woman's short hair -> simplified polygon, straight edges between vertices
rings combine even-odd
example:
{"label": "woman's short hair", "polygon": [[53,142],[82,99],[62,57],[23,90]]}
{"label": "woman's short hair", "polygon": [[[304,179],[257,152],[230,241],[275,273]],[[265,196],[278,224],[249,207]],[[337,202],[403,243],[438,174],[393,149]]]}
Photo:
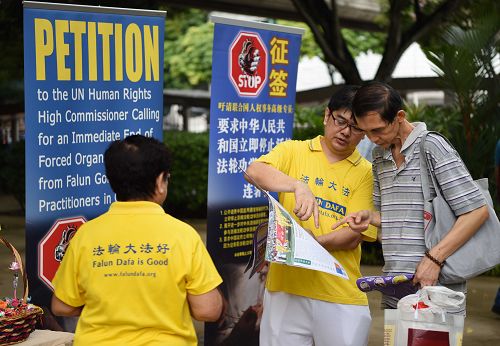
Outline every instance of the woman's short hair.
{"label": "woman's short hair", "polygon": [[108,180],[119,201],[138,200],[148,200],[154,195],[156,187],[156,179],[163,172],[166,178],[170,170],[171,162],[170,152],[165,145],[156,139],[139,135],[133,135],[124,139],[112,142],[105,152],[104,159],[106,174]]}

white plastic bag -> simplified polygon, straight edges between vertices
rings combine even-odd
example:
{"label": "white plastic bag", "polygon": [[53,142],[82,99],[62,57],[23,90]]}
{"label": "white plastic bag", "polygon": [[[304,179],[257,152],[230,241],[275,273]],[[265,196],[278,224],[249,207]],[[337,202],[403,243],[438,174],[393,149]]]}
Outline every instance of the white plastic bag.
{"label": "white plastic bag", "polygon": [[[397,310],[386,310],[385,319],[385,335],[384,346],[461,346],[462,344],[464,321],[464,315],[449,314],[450,311],[457,311],[464,304],[465,296],[463,293],[454,291],[442,286],[426,286],[414,294],[406,296],[399,301]],[[395,334],[391,329],[395,325]]]}

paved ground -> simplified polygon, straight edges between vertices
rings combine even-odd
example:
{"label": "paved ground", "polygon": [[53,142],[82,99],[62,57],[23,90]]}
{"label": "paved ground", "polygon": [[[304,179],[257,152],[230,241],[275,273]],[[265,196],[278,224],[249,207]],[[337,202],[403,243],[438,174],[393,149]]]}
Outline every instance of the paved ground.
{"label": "paved ground", "polygon": [[[463,346],[487,346],[500,345],[500,315],[493,314],[490,310],[497,290],[500,286],[500,278],[486,277],[482,276],[471,280],[468,287],[467,314],[465,325]],[[5,226],[2,236],[8,239],[24,257],[25,223],[24,217],[17,204],[12,198],[5,196],[0,196],[0,224]],[[370,335],[369,346],[378,346],[383,345],[383,314],[380,308],[380,293],[371,291],[368,295],[373,320]],[[6,248],[0,250],[0,296],[11,295],[11,273],[7,268],[11,259]],[[188,220],[199,232],[205,238],[206,230],[205,220]],[[380,273],[380,267],[374,266],[362,266],[363,275],[375,275]],[[203,340],[203,323],[195,323],[200,340]]]}

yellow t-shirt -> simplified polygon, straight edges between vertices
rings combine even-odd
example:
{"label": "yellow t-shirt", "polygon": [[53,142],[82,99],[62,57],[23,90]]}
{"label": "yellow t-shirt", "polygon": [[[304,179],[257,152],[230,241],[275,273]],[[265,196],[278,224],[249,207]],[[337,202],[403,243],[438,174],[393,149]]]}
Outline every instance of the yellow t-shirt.
{"label": "yellow t-shirt", "polygon": [[56,296],[67,304],[75,307],[85,305],[77,326],[74,345],[197,345],[197,340],[186,297],[187,293],[195,295],[206,293],[218,286],[222,281],[199,235],[191,226],[166,214],[160,206],[151,202],[115,202],[105,214],[82,225],[72,240],[53,281]]}
{"label": "yellow t-shirt", "polygon": [[[270,164],[287,175],[306,182],[318,201],[320,216],[319,220],[320,228],[315,229],[313,216],[307,222],[294,218],[304,228],[310,230],[317,236],[332,232],[331,227],[335,222],[351,212],[366,209],[373,210],[372,196],[373,182],[371,164],[355,150],[349,157],[341,161],[331,164],[323,153],[320,141],[321,135],[313,139],[305,141],[287,141],[278,145],[269,153],[261,157],[257,161]],[[348,274],[349,280],[325,273],[291,266],[272,263],[268,274],[266,286],[269,291],[279,291],[325,301],[344,304],[363,305],[368,305],[366,294],[360,291],[356,285],[356,279],[361,276],[360,269],[361,245],[353,250],[342,250],[330,252],[334,257],[341,262]],[[295,197],[293,193],[279,193],[279,200],[286,210],[292,211],[295,206]],[[369,241],[376,241],[377,228],[371,227],[363,233],[363,239]]]}

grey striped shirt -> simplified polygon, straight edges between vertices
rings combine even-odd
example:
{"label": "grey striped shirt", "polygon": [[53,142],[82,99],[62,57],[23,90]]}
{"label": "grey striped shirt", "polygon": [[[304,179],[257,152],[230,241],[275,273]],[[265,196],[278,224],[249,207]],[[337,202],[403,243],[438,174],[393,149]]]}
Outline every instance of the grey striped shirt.
{"label": "grey striped shirt", "polygon": [[[381,212],[381,233],[382,245],[385,263],[383,270],[385,274],[413,274],[425,251],[423,212],[424,200],[422,191],[420,175],[420,150],[419,145],[422,135],[426,128],[425,123],[413,123],[415,127],[403,144],[401,151],[405,158],[405,162],[397,169],[390,149],[385,150],[380,147],[376,147],[373,152],[374,198],[374,207]],[[454,212],[458,216],[487,204],[458,154],[448,144],[444,139],[434,134],[429,134],[427,138],[426,153],[444,197]],[[390,307],[395,307],[398,301],[394,298],[384,296],[383,303]],[[459,291],[465,292],[465,283],[446,287]],[[435,192],[431,186],[431,195],[435,197]]]}

